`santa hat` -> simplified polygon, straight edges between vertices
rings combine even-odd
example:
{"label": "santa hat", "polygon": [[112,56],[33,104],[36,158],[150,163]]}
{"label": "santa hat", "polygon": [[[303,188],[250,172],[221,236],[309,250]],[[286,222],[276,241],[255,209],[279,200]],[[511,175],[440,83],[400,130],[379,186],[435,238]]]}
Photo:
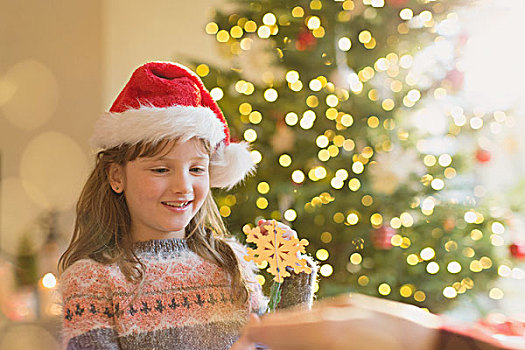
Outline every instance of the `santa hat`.
{"label": "santa hat", "polygon": [[130,79],[109,110],[96,122],[94,133],[90,141],[93,147],[103,150],[126,144],[134,145],[140,142],[158,142],[164,139],[179,139],[183,141],[196,137],[207,140],[215,150],[210,161],[210,183],[212,187],[231,188],[255,170],[255,166],[246,143],[234,143],[230,141],[229,129],[225,117],[197,75],[182,65],[169,62],[149,62],[136,69]]}

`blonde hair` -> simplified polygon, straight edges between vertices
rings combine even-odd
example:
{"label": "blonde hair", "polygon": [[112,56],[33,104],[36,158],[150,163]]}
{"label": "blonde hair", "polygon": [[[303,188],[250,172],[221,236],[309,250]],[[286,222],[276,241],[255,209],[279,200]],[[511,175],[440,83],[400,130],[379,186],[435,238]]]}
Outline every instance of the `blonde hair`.
{"label": "blonde hair", "polygon": [[[126,144],[106,150],[101,151],[97,154],[95,166],[82,191],[76,206],[76,218],[73,235],[68,248],[59,259],[58,266],[60,274],[78,260],[88,258],[104,264],[117,264],[126,278],[130,281],[138,284],[137,295],[144,281],[145,266],[135,254],[130,231],[131,219],[124,195],[115,193],[111,188],[108,177],[109,166],[113,163],[123,165],[140,157],[154,157],[164,152],[169,153],[178,140],[165,140],[155,143],[139,143],[135,145]],[[241,267],[241,263],[228,241],[232,239],[226,228],[210,191],[201,208],[186,227],[186,239],[189,248],[203,258],[216,264],[228,272],[231,277],[231,285],[234,293],[243,303],[247,302],[251,287],[251,281],[247,281]],[[210,146],[205,140],[201,140],[205,150],[212,157]],[[175,141],[170,148],[171,141]]]}

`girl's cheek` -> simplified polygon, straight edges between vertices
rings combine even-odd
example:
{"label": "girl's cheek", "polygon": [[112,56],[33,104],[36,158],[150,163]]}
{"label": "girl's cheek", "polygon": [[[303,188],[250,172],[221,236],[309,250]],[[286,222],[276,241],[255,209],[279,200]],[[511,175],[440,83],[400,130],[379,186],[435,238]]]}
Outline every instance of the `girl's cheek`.
{"label": "girl's cheek", "polygon": [[166,188],[166,186],[163,182],[158,179],[153,178],[149,177],[142,177],[135,180],[133,186],[142,197],[154,197],[159,194],[159,192]]}

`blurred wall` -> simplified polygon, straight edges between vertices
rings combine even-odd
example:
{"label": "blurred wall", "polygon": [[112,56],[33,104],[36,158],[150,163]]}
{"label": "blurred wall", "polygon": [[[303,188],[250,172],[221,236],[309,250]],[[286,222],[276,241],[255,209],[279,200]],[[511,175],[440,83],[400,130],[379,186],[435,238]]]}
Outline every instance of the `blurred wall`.
{"label": "blurred wall", "polygon": [[213,61],[215,53],[215,38],[205,34],[204,27],[211,17],[212,7],[219,5],[219,0],[178,1],[174,0],[108,0],[76,1],[54,0],[45,1],[29,0],[16,1],[0,0],[2,10],[0,16],[0,250],[9,255],[15,253],[22,234],[29,233],[37,247],[44,238],[38,228],[37,217],[49,208],[58,210],[64,241],[69,238],[74,218],[73,208],[81,188],[93,164],[93,155],[87,143],[95,121],[100,114],[109,107],[136,67],[145,62],[153,60],[175,60],[185,63],[190,57]]}
{"label": "blurred wall", "polygon": [[64,213],[66,223],[71,221],[71,210],[87,170],[89,150],[86,141],[94,119],[102,108],[103,60],[101,1],[29,0],[9,1],[3,0],[1,4],[0,19],[0,182],[0,223],[1,247],[4,253],[15,253],[21,234],[27,233],[39,239],[35,221],[43,211],[54,208]]}
{"label": "blurred wall", "polygon": [[104,2],[103,15],[103,42],[105,54],[103,60],[105,74],[104,107],[108,108],[126,82],[134,68],[145,62],[156,60],[174,60],[184,63],[189,58],[197,58],[205,60],[217,60],[216,41],[213,36],[206,35],[203,28],[210,19],[213,8],[219,6],[222,0],[194,0],[190,1],[172,0],[156,0],[152,1],[134,0],[110,0]]}

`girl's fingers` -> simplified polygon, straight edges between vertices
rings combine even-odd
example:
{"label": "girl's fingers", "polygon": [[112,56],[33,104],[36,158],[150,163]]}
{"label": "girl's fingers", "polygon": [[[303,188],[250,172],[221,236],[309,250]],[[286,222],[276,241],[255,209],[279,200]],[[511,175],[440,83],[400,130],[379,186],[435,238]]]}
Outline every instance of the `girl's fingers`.
{"label": "girl's fingers", "polygon": [[258,225],[262,234],[267,232],[267,229],[264,227],[270,225],[274,222],[276,223],[276,227],[278,227],[284,230],[283,237],[289,239],[294,238],[298,238],[297,232],[289,227],[289,226],[277,221],[273,220],[267,220],[261,219],[258,221]]}

